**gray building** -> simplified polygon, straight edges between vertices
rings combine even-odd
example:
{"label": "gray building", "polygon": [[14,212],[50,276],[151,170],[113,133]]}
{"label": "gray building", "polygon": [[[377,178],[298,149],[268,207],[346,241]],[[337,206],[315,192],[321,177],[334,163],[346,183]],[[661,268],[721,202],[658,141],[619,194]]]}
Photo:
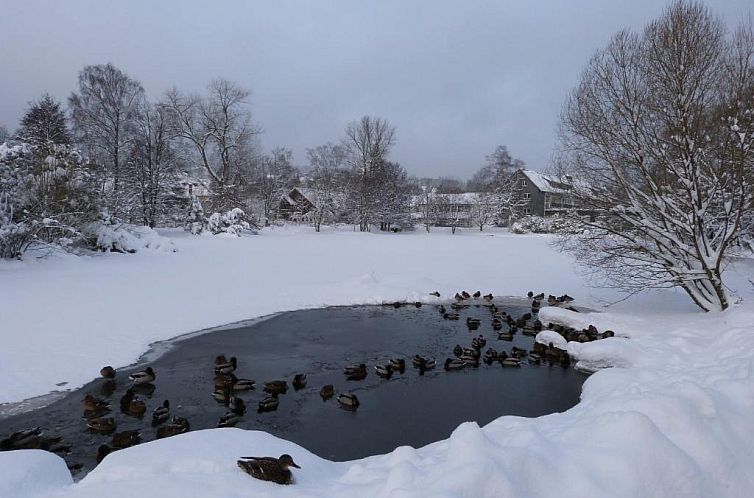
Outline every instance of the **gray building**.
{"label": "gray building", "polygon": [[575,209],[581,214],[589,214],[589,210],[583,209],[579,204],[574,192],[575,187],[579,185],[578,181],[569,176],[561,178],[531,170],[519,169],[514,174],[515,187],[524,205],[521,209],[521,214],[541,216],[543,217]]}

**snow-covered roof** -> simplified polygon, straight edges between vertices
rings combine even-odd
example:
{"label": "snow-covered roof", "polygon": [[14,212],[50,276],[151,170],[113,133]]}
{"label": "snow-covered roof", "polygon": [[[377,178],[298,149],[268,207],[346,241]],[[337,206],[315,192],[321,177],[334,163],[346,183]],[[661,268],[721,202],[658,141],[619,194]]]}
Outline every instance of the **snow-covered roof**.
{"label": "snow-covered roof", "polygon": [[570,177],[558,177],[553,175],[549,175],[533,170],[526,170],[522,169],[521,171],[540,191],[550,193],[567,193],[572,192],[575,187],[577,187],[583,183]]}

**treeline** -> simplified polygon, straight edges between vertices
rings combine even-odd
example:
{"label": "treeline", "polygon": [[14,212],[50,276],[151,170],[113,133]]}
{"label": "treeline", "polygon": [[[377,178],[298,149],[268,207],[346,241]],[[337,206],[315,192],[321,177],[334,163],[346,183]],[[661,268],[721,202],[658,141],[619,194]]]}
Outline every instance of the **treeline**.
{"label": "treeline", "polygon": [[245,227],[264,224],[276,219],[281,198],[295,186],[305,188],[314,207],[306,216],[318,231],[323,223],[351,222],[362,231],[411,227],[410,198],[423,193],[451,193],[469,189],[495,193],[502,174],[523,165],[500,146],[488,159],[487,163],[466,186],[452,179],[411,179],[401,165],[388,159],[396,140],[396,129],[384,118],[365,116],[346,125],[342,136],[307,151],[305,167],[297,168],[291,151],[283,146],[263,154],[258,139],[261,128],[253,121],[248,90],[231,81],[216,78],[203,93],[191,94],[174,87],[152,102],[140,82],[112,64],[86,66],[80,71],[76,90],[68,97],[66,106],[47,95],[30,104],[14,134],[0,127],[0,257],[18,257],[33,244],[52,244],[65,247],[96,246],[103,226],[114,228],[127,224],[147,226],[185,226],[196,234],[205,230],[237,232]]}

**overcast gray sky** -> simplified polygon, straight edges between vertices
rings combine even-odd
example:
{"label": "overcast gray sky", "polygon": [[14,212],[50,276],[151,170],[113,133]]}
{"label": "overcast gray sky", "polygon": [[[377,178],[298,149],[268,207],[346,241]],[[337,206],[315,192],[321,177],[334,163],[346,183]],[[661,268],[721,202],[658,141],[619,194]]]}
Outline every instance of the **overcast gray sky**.
{"label": "overcast gray sky", "polygon": [[[75,89],[77,73],[83,65],[111,62],[142,82],[152,98],[174,85],[184,90],[197,91],[218,75],[236,81],[252,90],[251,104],[255,120],[263,129],[262,144],[266,150],[278,146],[292,147],[297,164],[304,164],[306,148],[339,139],[346,123],[367,113],[387,118],[397,129],[397,143],[392,156],[415,175],[469,177],[499,143],[534,169],[546,169],[554,147],[558,117],[563,101],[589,58],[616,31],[625,27],[639,28],[662,12],[665,0],[530,0],[491,1],[403,0],[276,1],[256,2],[165,0],[159,1],[3,0],[0,9],[0,123],[14,129],[27,103],[46,91],[62,101]],[[754,0],[708,0],[708,4],[731,25],[754,10]]]}

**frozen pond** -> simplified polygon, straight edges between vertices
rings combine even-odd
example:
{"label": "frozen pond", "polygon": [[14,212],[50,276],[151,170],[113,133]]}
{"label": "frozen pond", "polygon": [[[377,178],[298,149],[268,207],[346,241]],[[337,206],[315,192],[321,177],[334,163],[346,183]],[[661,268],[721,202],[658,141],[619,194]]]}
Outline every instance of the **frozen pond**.
{"label": "frozen pond", "polygon": [[[118,430],[140,429],[143,441],[153,440],[156,434],[150,423],[152,410],[168,398],[172,414],[188,418],[192,430],[216,427],[226,408],[213,399],[214,359],[219,354],[238,357],[237,377],[256,380],[257,389],[240,394],[249,408],[235,427],[263,430],[294,442],[323,457],[334,460],[347,460],[390,451],[399,445],[421,446],[447,437],[461,422],[473,420],[482,425],[502,415],[536,416],[565,410],[577,404],[585,374],[557,365],[530,365],[525,359],[519,368],[502,368],[499,362],[454,372],[443,371],[442,364],[456,344],[469,348],[472,339],[480,334],[488,341],[482,352],[490,347],[510,352],[513,345],[530,351],[534,339],[517,331],[512,342],[499,340],[491,324],[491,314],[487,306],[473,305],[460,311],[460,321],[444,320],[435,305],[411,306],[396,308],[389,306],[344,307],[288,312],[254,324],[208,333],[179,341],[162,356],[135,369],[119,371],[114,392],[102,388],[106,382],[100,378],[41,409],[0,419],[0,438],[16,430],[40,425],[48,435],[60,435],[72,448],[66,460],[83,464],[85,472],[93,467],[97,446],[110,442],[111,436],[89,433],[83,415],[82,400],[86,392],[109,399]],[[139,395],[148,405],[143,420],[122,413],[118,403],[128,386],[127,373],[150,366],[157,372],[154,393]],[[276,411],[257,413],[257,402],[267,395],[262,390],[263,381],[287,379],[289,386]],[[361,406],[354,412],[341,409],[335,398],[323,402],[319,395],[322,385],[334,384],[336,393],[351,392],[358,396]],[[374,365],[387,363],[392,358],[405,358],[406,370],[385,380],[375,375]],[[369,375],[362,381],[347,381],[342,370],[346,364],[366,363]],[[415,354],[437,359],[437,367],[421,376],[410,362]],[[517,318],[529,310],[525,302],[498,304],[499,309]],[[307,386],[297,391],[290,386],[294,374],[308,374]],[[481,319],[480,329],[470,332],[465,323],[468,316]]]}

